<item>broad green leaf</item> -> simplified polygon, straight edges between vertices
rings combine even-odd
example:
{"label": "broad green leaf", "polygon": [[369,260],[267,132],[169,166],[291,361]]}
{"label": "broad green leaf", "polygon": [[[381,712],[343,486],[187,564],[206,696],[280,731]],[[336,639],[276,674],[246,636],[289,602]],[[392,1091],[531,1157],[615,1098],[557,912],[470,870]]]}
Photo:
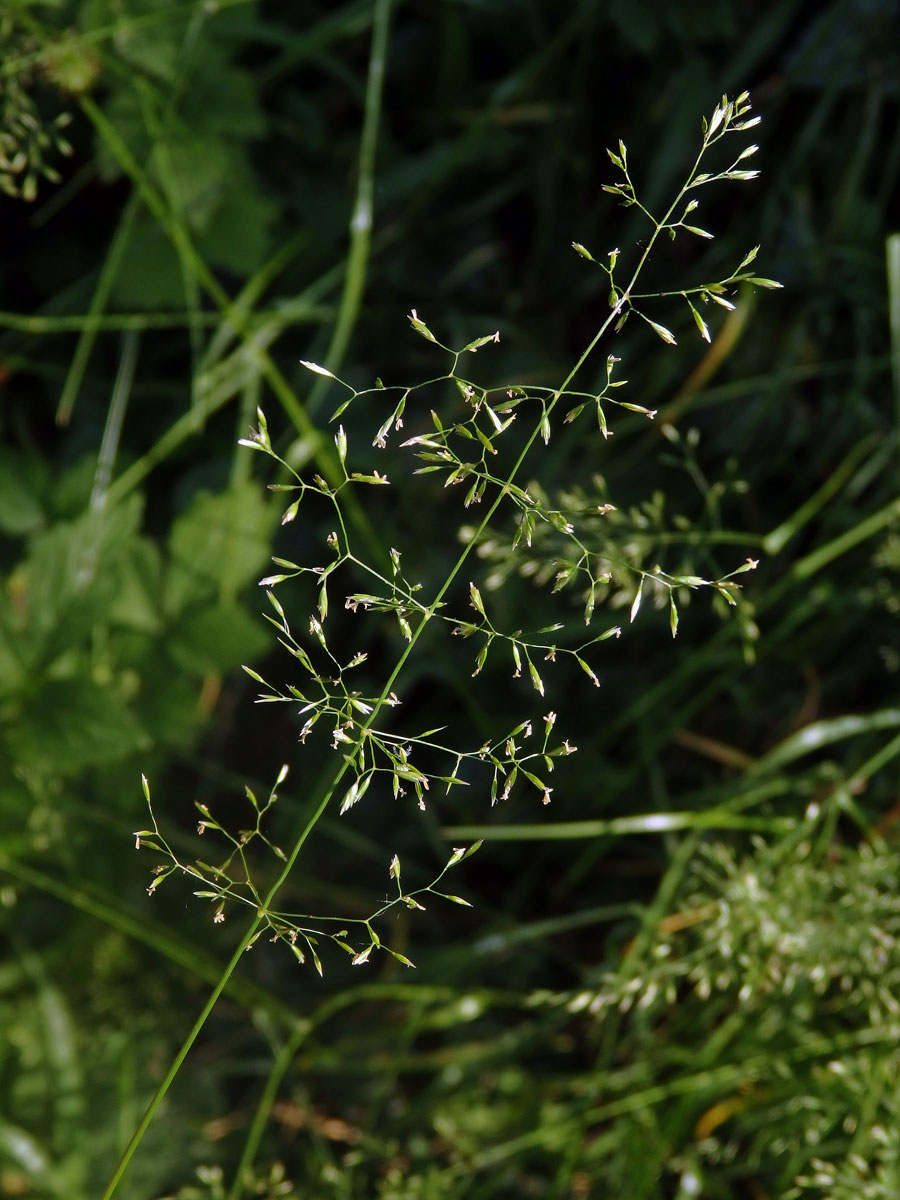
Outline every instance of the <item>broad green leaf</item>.
{"label": "broad green leaf", "polygon": [[219,493],[199,492],[189,507],[173,524],[169,541],[170,562],[165,587],[166,609],[173,615],[196,603],[208,602],[218,596],[223,586],[236,589],[256,580],[269,560],[270,520],[258,488],[252,480],[235,481],[228,491]]}
{"label": "broad green leaf", "polygon": [[46,679],[26,700],[14,725],[9,726],[4,736],[7,751],[22,768],[44,777],[73,775],[86,768],[115,762],[141,749],[149,750],[150,740],[129,705],[111,689],[85,679],[59,680]]}
{"label": "broad green leaf", "polygon": [[223,673],[245,662],[261,657],[270,646],[271,640],[262,623],[236,604],[232,605],[213,605],[189,611],[182,615],[170,634],[169,649],[174,660],[187,671],[198,676]]}
{"label": "broad green leaf", "polygon": [[49,482],[49,466],[35,455],[0,447],[0,532],[16,537],[33,533],[45,523],[46,519],[42,497]]}

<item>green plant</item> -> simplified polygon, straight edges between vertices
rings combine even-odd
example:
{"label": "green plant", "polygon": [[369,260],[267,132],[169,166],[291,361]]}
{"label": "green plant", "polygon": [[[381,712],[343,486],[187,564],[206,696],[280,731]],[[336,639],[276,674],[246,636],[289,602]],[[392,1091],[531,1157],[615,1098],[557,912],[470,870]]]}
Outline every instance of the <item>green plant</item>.
{"label": "green plant", "polygon": [[[42,115],[73,109],[60,187],[40,183],[37,205],[0,198],[7,238],[0,311],[0,565],[13,653],[28,646],[24,676],[4,652],[0,843],[0,1029],[0,1193],[95,1198],[237,934],[173,883],[149,904],[127,843],[144,806],[134,778],[147,772],[171,849],[188,865],[219,833],[191,844],[197,799],[230,831],[254,823],[241,789],[266,798],[278,763],[293,764],[262,831],[287,849],[332,753],[316,731],[294,758],[297,707],[249,705],[250,677],[198,664],[188,629],[195,611],[159,607],[172,561],[172,529],[200,490],[262,496],[248,476],[261,459],[236,447],[261,403],[280,454],[298,471],[319,446],[323,478],[339,479],[331,436],[316,430],[335,385],[296,366],[311,358],[360,386],[385,366],[389,384],[443,370],[442,354],[420,338],[397,336],[397,316],[415,305],[451,347],[500,326],[503,341],[478,352],[476,380],[556,386],[596,326],[610,280],[560,248],[570,237],[630,252],[647,222],[636,205],[616,215],[597,202],[610,165],[595,149],[598,123],[654,150],[637,163],[641,200],[655,212],[680,170],[710,91],[749,78],[766,119],[761,186],[705,190],[701,220],[718,238],[658,246],[641,291],[709,277],[742,257],[741,231],[753,227],[786,291],[761,304],[750,289],[698,339],[685,302],[647,310],[684,344],[674,353],[634,314],[612,347],[628,364],[629,391],[656,419],[603,406],[616,435],[605,442],[590,414],[554,432],[520,482],[547,508],[581,512],[578,531],[593,545],[614,525],[617,557],[634,566],[714,579],[750,554],[760,564],[736,609],[710,590],[677,594],[681,636],[674,641],[647,585],[634,631],[586,652],[601,681],[537,660],[546,695],[530,711],[555,712],[577,754],[556,760],[550,808],[524,778],[491,810],[467,786],[393,801],[378,780],[348,815],[327,810],[276,906],[295,913],[345,913],[351,941],[365,945],[364,918],[396,892],[387,867],[394,850],[407,891],[427,885],[456,847],[484,838],[487,849],[455,870],[473,907],[396,905],[375,930],[418,968],[374,952],[364,968],[323,942],[324,979],[260,945],[236,970],[118,1191],[137,1200],[177,1190],[201,1163],[211,1191],[283,1162],[299,1193],[333,1197],[671,1195],[696,1185],[699,1130],[704,1193],[772,1197],[795,1185],[790,1163],[765,1128],[797,1144],[819,1127],[801,1116],[811,1094],[850,1120],[793,1162],[807,1180],[816,1157],[852,1188],[851,1154],[885,1122],[863,1101],[892,1067],[890,1038],[871,1045],[859,1094],[837,1085],[827,991],[799,1009],[789,1036],[815,1055],[779,1083],[785,1046],[751,1017],[716,1062],[718,997],[622,1014],[533,1002],[543,994],[593,995],[626,958],[629,978],[655,974],[655,942],[693,953],[678,880],[708,843],[754,872],[753,832],[774,847],[842,779],[851,798],[818,861],[824,875],[875,827],[895,843],[897,434],[883,269],[897,295],[898,49],[895,0],[868,0],[864,23],[847,3],[786,0],[746,27],[731,0],[651,6],[525,0],[509,5],[394,5],[382,119],[370,104],[366,52],[385,3],[21,0],[8,7],[30,43],[0,62],[0,77],[22,76]],[[477,746],[529,696],[499,638],[472,682],[477,638],[423,640],[408,665],[390,728],[466,730]],[[158,556],[152,637],[125,604],[67,586],[60,619],[54,554],[31,557],[39,532],[54,528],[57,550],[89,498],[95,457],[107,474],[106,517]],[[567,539],[539,522],[529,550],[498,517],[469,560],[494,628],[533,630],[554,623],[582,585],[550,595]],[[394,434],[374,462],[393,487],[367,490],[367,509],[432,594],[456,542],[459,509],[414,491]],[[273,546],[277,497],[253,535],[258,551],[310,564],[333,524],[314,533],[316,496]],[[279,687],[303,683],[297,662],[259,659],[269,640],[257,622],[252,648],[206,641],[224,667],[241,659]],[[592,632],[627,619],[636,580],[627,566],[598,588]],[[790,890],[810,878],[786,852],[777,891],[815,921],[827,956],[831,912]],[[329,646],[352,647],[383,618],[342,611],[332,577]],[[368,641],[354,687],[385,679],[402,635]],[[253,593],[234,592],[226,552],[215,559],[207,593],[256,611]],[[342,419],[359,469],[377,422],[354,405]],[[276,586],[295,635],[310,601],[301,578]],[[248,220],[230,229],[217,220],[232,172]],[[257,885],[279,864],[259,838],[247,850]],[[61,657],[31,654],[35,631],[53,626]],[[119,556],[105,539],[98,582],[119,581]],[[205,132],[195,179],[185,149],[191,129]],[[67,701],[100,692],[89,739],[79,737],[91,709]],[[601,390],[604,355],[589,370],[578,386]],[[142,741],[122,758],[128,718],[137,720]],[[377,175],[361,144],[378,128]],[[374,541],[363,557],[392,573]],[[741,1057],[765,1083],[739,1080]]]}
{"label": "green plant", "polygon": [[[8,57],[0,81],[0,191],[29,203],[36,198],[40,178],[56,184],[62,178],[54,163],[57,156],[69,157],[73,148],[62,131],[72,122],[72,115],[58,89],[64,88],[74,93],[87,89],[92,83],[92,66],[83,61],[79,73],[74,76],[66,70],[66,64],[51,53],[42,62],[42,55],[34,53],[37,45],[13,13],[0,14],[0,41]],[[38,96],[40,73],[48,84],[56,85],[53,107],[61,110],[50,116]],[[53,88],[45,86],[44,91],[51,93]]]}
{"label": "green plant", "polygon": [[[537,661],[571,660],[596,686],[600,684],[587,651],[622,631],[611,625],[585,639],[575,631],[593,621],[599,592],[615,580],[628,590],[629,621],[634,623],[646,596],[667,607],[672,636],[677,633],[681,596],[705,587],[729,608],[739,603],[734,576],[757,565],[753,559],[715,578],[673,571],[623,552],[614,527],[585,521],[585,503],[548,502],[542,485],[521,480],[532,450],[592,410],[605,440],[610,434],[604,404],[653,418],[652,410],[617,398],[616,356],[608,355],[599,390],[574,390],[572,384],[603,337],[635,315],[665,343],[675,343],[671,330],[649,315],[655,300],[676,297],[686,303],[703,339],[711,337],[697,304],[730,307],[728,288],[781,286],[748,270],[757,251],[744,255],[735,270],[707,283],[666,291],[635,291],[658,240],[681,233],[707,240],[713,235],[685,220],[699,206],[694,191],[718,180],[745,180],[757,174],[740,165],[757,147],[747,146],[719,170],[701,171],[706,155],[725,138],[754,126],[746,92],[731,102],[725,97],[703,125],[700,152],[663,216],[657,218],[637,197],[623,144],[609,155],[622,180],[606,189],[643,213],[651,226],[645,245],[624,273],[618,249],[597,263],[609,280],[609,314],[558,389],[523,385],[484,386],[460,371],[464,357],[497,340],[496,333],[475,339],[456,352],[441,343],[413,309],[409,320],[417,333],[450,357],[450,368],[422,385],[361,391],[341,382],[330,368],[307,362],[309,370],[349,392],[333,416],[351,418],[362,400],[398,394],[372,438],[380,451],[412,415],[422,429],[418,392],[435,396],[430,425],[401,444],[418,459],[429,506],[449,487],[464,485],[463,509],[483,503],[485,513],[462,533],[462,546],[450,568],[428,584],[415,577],[394,547],[378,562],[367,558],[347,517],[347,499],[360,488],[386,489],[389,477],[365,461],[354,471],[348,434],[341,425],[334,439],[341,470],[337,481],[301,477],[275,449],[261,411],[258,429],[243,444],[271,457],[295,482],[274,484],[277,491],[298,493],[282,517],[285,525],[318,504],[313,528],[325,528],[328,559],[307,565],[276,557],[279,573],[265,578],[280,642],[305,674],[300,686],[271,689],[253,669],[249,674],[267,688],[261,699],[297,705],[305,719],[300,740],[314,746],[326,725],[335,766],[325,761],[322,785],[310,800],[310,813],[287,853],[271,842],[262,825],[276,799],[275,788],[263,804],[247,789],[255,823],[246,831],[233,836],[201,805],[200,831],[223,834],[232,847],[222,864],[190,863],[173,854],[154,817],[153,828],[137,833],[138,842],[170,856],[158,870],[150,891],[171,875],[188,875],[202,885],[197,894],[214,903],[216,920],[241,903],[254,909],[253,919],[125,1152],[106,1194],[112,1195],[162,1098],[245,950],[267,932],[322,969],[317,943],[330,938],[359,965],[384,943],[373,922],[397,904],[416,909],[445,872],[425,888],[404,892],[397,854],[389,861],[398,896],[362,922],[363,942],[353,945],[346,931],[331,932],[333,919],[302,916],[274,906],[308,839],[333,803],[344,813],[386,783],[395,800],[411,790],[423,811],[432,783],[450,789],[481,786],[493,804],[507,800],[519,779],[547,804],[551,800],[550,772],[576,748],[555,739],[556,714],[528,715],[479,744],[462,748],[435,737],[439,730],[399,729],[391,723],[401,701],[396,690],[417,647],[431,651],[440,629],[479,643],[472,662],[475,676],[504,647],[515,676],[523,675],[543,700],[546,684]],[[577,610],[562,597],[561,620],[531,633],[505,626],[475,581],[460,589],[456,579],[483,549],[505,534],[513,549],[532,550],[538,530],[558,539],[542,555],[538,572],[555,592],[578,591]],[[396,657],[383,683],[354,685],[369,651],[344,651],[335,644],[332,597],[341,578],[345,614],[387,614],[400,639]],[[308,635],[296,635],[274,590],[291,579],[306,585]],[[279,860],[259,885],[250,854],[265,845]],[[363,633],[365,644],[391,643],[391,633],[377,629]],[[454,851],[444,871],[470,854],[474,846]],[[594,256],[579,244],[575,250],[594,263]],[[386,522],[379,509],[375,529]],[[407,956],[389,951],[409,966]]]}

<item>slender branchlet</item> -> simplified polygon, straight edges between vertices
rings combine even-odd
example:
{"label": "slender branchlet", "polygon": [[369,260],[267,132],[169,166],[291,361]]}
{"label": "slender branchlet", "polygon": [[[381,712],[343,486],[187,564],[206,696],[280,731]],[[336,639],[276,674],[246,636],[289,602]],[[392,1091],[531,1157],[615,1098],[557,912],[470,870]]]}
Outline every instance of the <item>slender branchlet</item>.
{"label": "slender branchlet", "polygon": [[[345,392],[332,417],[338,423],[351,407],[381,410],[370,443],[353,447],[342,423],[333,437],[340,470],[333,479],[300,476],[273,448],[264,412],[243,445],[269,457],[291,481],[272,486],[290,497],[281,522],[290,526],[303,511],[309,527],[330,530],[308,562],[274,558],[275,571],[262,580],[271,610],[266,616],[299,675],[295,683],[275,688],[248,666],[244,669],[261,687],[259,703],[287,703],[299,712],[301,745],[318,739],[334,757],[335,771],[302,835],[287,854],[270,840],[263,826],[289,773],[285,765],[264,802],[247,788],[251,820],[243,831],[229,832],[201,804],[198,833],[223,840],[228,852],[218,864],[178,857],[155,819],[136,839],[163,856],[149,890],[175,874],[190,878],[218,921],[245,906],[252,916],[243,949],[267,935],[322,971],[319,946],[328,941],[362,965],[379,949],[411,967],[410,959],[387,945],[375,925],[394,908],[421,909],[429,895],[466,905],[464,898],[443,891],[442,878],[481,844],[457,848],[429,885],[405,891],[396,852],[385,868],[397,892],[362,919],[285,911],[275,903],[309,833],[332,803],[342,816],[378,791],[423,809],[435,795],[464,790],[473,803],[502,804],[516,788],[549,805],[555,764],[577,748],[557,732],[557,712],[541,710],[547,673],[570,663],[599,688],[602,674],[601,644],[634,623],[646,598],[667,609],[672,637],[678,631],[680,602],[705,588],[722,608],[739,608],[737,576],[758,565],[749,557],[722,576],[709,578],[647,559],[637,519],[627,526],[598,481],[573,484],[551,496],[541,479],[541,450],[565,427],[593,412],[604,440],[613,435],[612,414],[617,408],[653,421],[656,412],[622,397],[618,355],[608,353],[592,390],[572,387],[601,340],[618,332],[632,315],[648,325],[663,342],[674,346],[676,337],[656,316],[659,305],[686,304],[700,337],[710,341],[712,313],[733,309],[739,288],[781,286],[750,271],[758,247],[745,254],[735,269],[710,281],[651,293],[636,290],[659,237],[713,239],[713,233],[693,223],[699,189],[717,182],[750,180],[758,173],[743,166],[758,147],[744,145],[725,169],[705,170],[707,156],[719,143],[758,124],[745,94],[721,101],[702,125],[700,148],[680,188],[663,214],[655,215],[638,197],[624,143],[608,153],[619,178],[604,189],[644,215],[650,231],[634,263],[616,248],[597,258],[580,242],[573,248],[607,276],[609,311],[586,349],[558,388],[513,383],[487,387],[470,377],[469,358],[499,341],[498,331],[455,349],[443,344],[414,308],[409,325],[445,359],[445,369],[423,383],[358,390],[315,362],[303,366]],[[403,682],[411,657],[442,632],[471,646],[471,676],[505,662],[512,677],[526,684],[520,713],[485,740],[407,724],[403,720]],[[431,495],[461,502],[459,546],[440,585],[425,586],[391,538],[379,562],[356,540],[346,503],[363,489],[390,492],[392,481],[379,459],[393,438],[399,444],[391,468],[430,478]],[[518,571],[558,596],[558,619],[535,630],[505,628],[492,594]],[[359,642],[369,647],[379,637],[379,661],[395,653],[384,680],[373,685],[366,673],[369,651],[345,644],[348,616],[334,633],[334,606],[363,623]],[[289,579],[299,583],[307,605],[290,617],[276,590]],[[257,882],[257,851],[263,848],[277,860],[276,879]],[[668,441],[683,445],[689,475],[700,478],[691,443],[666,426]],[[622,610],[622,623],[598,615],[611,608]],[[442,396],[436,407],[422,397]]]}

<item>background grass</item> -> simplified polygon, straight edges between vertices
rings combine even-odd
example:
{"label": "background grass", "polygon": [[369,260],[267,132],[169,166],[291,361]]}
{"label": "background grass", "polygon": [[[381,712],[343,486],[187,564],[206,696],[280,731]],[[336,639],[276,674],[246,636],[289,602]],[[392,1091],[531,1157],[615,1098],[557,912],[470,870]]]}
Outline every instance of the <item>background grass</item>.
{"label": "background grass", "polygon": [[[328,530],[281,520],[257,458],[235,447],[262,402],[280,452],[298,469],[334,470],[327,417],[338,397],[298,365],[324,361],[360,387],[430,378],[444,366],[404,320],[414,306],[449,345],[501,328],[501,341],[478,354],[479,380],[556,386],[607,312],[603,281],[568,246],[635,253],[648,230],[600,191],[612,176],[604,148],[624,138],[647,204],[661,204],[696,143],[698,120],[724,93],[749,88],[761,126],[761,180],[704,197],[701,223],[721,233],[695,267],[678,240],[656,264],[656,284],[730,268],[753,243],[785,291],[743,297],[703,344],[686,311],[665,310],[678,350],[629,323],[616,346],[631,401],[660,410],[656,423],[620,415],[611,440],[573,430],[550,441],[541,480],[586,506],[611,499],[609,522],[623,558],[711,577],[758,557],[738,618],[726,620],[703,598],[683,609],[677,641],[652,605],[598,657],[601,690],[556,668],[546,698],[580,752],[560,763],[549,810],[523,790],[492,811],[486,794],[433,803],[424,819],[401,806],[367,804],[325,819],[284,905],[360,917],[382,899],[395,852],[411,885],[429,881],[461,837],[487,839],[454,884],[475,909],[432,904],[392,925],[392,944],[418,964],[325,962],[325,978],[260,945],[230,984],[117,1194],[240,1194],[249,1167],[263,1194],[408,1197],[897,1195],[896,917],[898,466],[897,261],[886,249],[898,208],[900,39],[891,2],[707,6],[574,3],[338,5],[97,3],[19,4],[2,21],[4,130],[26,111],[47,131],[63,112],[71,154],[30,141],[37,200],[3,199],[0,673],[0,895],[7,950],[0,968],[0,1192],[46,1197],[97,1196],[235,941],[176,884],[147,900],[148,859],[133,853],[132,831],[147,824],[138,773],[152,777],[155,806],[185,854],[194,852],[194,800],[239,828],[245,781],[266,794],[282,761],[294,766],[272,822],[275,841],[288,841],[307,816],[316,756],[300,757],[297,714],[254,702],[241,661],[278,680],[290,674],[261,618],[257,583],[274,551],[297,559]],[[481,740],[499,713],[534,705],[505,668],[478,677],[454,644],[405,681],[404,700],[426,726],[452,722]],[[457,545],[456,523],[409,486],[354,517],[374,548],[397,536],[421,579],[439,579]],[[538,578],[555,545],[536,544],[528,575],[501,528],[480,561],[503,621],[536,627],[553,611]],[[605,602],[623,626],[633,594],[616,578]],[[378,16],[385,75],[381,104],[369,68]],[[347,416],[350,438],[371,437],[381,412]]]}

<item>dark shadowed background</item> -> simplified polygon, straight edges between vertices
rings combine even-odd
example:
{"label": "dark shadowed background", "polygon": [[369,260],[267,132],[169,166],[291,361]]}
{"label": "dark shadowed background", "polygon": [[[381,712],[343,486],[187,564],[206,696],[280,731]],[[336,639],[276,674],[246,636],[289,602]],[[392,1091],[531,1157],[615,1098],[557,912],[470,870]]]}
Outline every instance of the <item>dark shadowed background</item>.
{"label": "dark shadowed background", "polygon": [[[166,0],[18,0],[0,14],[0,750],[0,1195],[96,1198],[243,930],[241,912],[221,922],[178,876],[148,898],[154,852],[135,852],[133,831],[150,827],[139,775],[150,778],[156,820],[180,856],[213,854],[195,835],[198,801],[235,833],[247,822],[246,785],[265,797],[284,762],[291,767],[266,832],[289,846],[315,806],[328,740],[300,745],[297,707],[259,704],[242,662],[278,685],[298,680],[262,611],[272,554],[306,562],[332,528],[314,506],[283,528],[277,464],[240,446],[263,407],[277,452],[310,477],[332,452],[331,412],[346,393],[299,362],[324,363],[355,388],[414,383],[445,373],[448,358],[409,327],[412,308],[451,347],[500,330],[467,366],[482,386],[558,387],[608,312],[608,279],[570,244],[636,261],[652,227],[601,189],[616,178],[606,151],[622,138],[642,204],[662,212],[693,162],[706,117],[725,94],[751,93],[760,178],[705,188],[697,219],[716,239],[676,238],[650,262],[645,290],[673,290],[731,273],[748,250],[784,290],[733,289],[703,341],[679,298],[654,302],[677,347],[633,320],[586,364],[575,386],[598,393],[612,352],[629,401],[658,412],[655,421],[617,408],[607,439],[590,420],[556,429],[532,481],[555,507],[617,506],[605,519],[617,566],[593,620],[625,631],[591,651],[600,688],[566,662],[547,667],[543,699],[498,656],[474,679],[474,650],[464,639],[429,642],[400,682],[408,730],[446,726],[451,744],[478,746],[515,722],[554,711],[577,754],[558,760],[550,807],[524,783],[493,808],[484,782],[428,801],[369,794],[344,816],[326,812],[279,898],[285,909],[356,919],[371,913],[394,888],[387,869],[396,853],[409,886],[427,885],[456,845],[487,840],[451,877],[471,909],[429,898],[425,911],[393,910],[378,929],[417,969],[384,954],[355,967],[338,948],[321,947],[324,974],[263,942],[241,963],[120,1184],[118,1196],[489,1197],[897,1197],[900,1174],[893,1133],[900,1118],[898,819],[900,540],[900,20],[894,0],[638,2],[499,0],[170,3]],[[434,592],[460,552],[461,497],[412,474],[394,435],[383,453],[369,446],[388,410],[368,394],[341,417],[363,469],[387,470],[394,487],[365,501],[373,555],[397,545],[411,574]],[[473,568],[498,626],[534,629],[582,610],[583,593],[551,593],[559,552],[551,537],[511,554],[512,521],[498,519]],[[630,625],[636,567],[718,579],[752,557],[739,607],[681,588],[678,638],[672,639],[666,595],[651,593]],[[371,638],[365,680],[377,690],[403,643],[393,628]],[[294,582],[277,593],[296,629],[305,629],[315,596]],[[363,626],[335,593],[331,635],[351,652]],[[381,109],[369,68],[374,29],[386,37]],[[435,388],[405,414],[412,435],[445,393]],[[371,197],[371,231],[352,215]]]}

